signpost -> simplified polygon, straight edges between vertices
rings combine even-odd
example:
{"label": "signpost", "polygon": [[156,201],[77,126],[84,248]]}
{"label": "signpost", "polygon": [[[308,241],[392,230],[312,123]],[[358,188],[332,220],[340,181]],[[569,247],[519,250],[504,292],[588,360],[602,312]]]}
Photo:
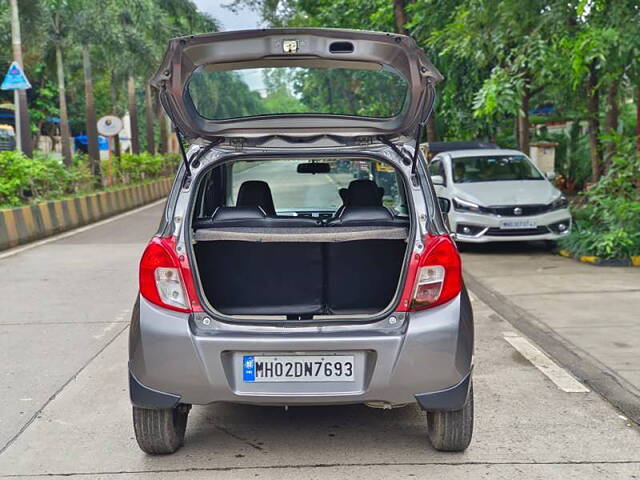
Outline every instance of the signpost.
{"label": "signpost", "polygon": [[124,126],[123,122],[119,117],[112,115],[108,115],[100,118],[97,123],[98,134],[108,137],[109,146],[108,151],[108,185],[112,185],[112,137],[117,136]]}
{"label": "signpost", "polygon": [[[30,127],[28,106],[26,92],[26,88],[14,89],[15,108],[15,127],[17,142],[21,151],[26,155],[31,157],[33,148]],[[16,63],[18,68],[25,80],[24,72],[22,70],[23,62],[18,4],[18,0],[9,0],[9,4],[11,12],[11,28],[12,50],[14,62],[10,68],[10,72]]]}
{"label": "signpost", "polygon": [[18,92],[21,90],[31,89],[31,85],[18,62],[14,61],[9,68],[0,87],[3,90],[14,90],[15,114],[15,120],[14,120],[16,136],[16,143],[23,152],[24,150],[22,140],[22,130],[21,125],[22,123],[20,93]]}

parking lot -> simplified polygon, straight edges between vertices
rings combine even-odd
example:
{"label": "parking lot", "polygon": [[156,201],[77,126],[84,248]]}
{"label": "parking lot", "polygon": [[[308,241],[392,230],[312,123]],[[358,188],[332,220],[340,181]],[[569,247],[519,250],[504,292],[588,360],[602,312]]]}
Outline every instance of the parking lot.
{"label": "parking lot", "polygon": [[[521,296],[541,294],[547,305],[563,293],[549,283],[546,294],[538,280],[516,282],[517,272],[505,265],[554,265],[559,276],[565,261],[533,247],[530,251],[508,249],[473,250],[463,253],[472,291],[477,335],[475,371],[476,425],[472,446],[463,454],[438,453],[428,444],[424,415],[414,406],[382,411],[358,405],[333,407],[257,407],[220,404],[192,409],[184,448],[172,456],[150,457],[141,452],[134,441],[127,387],[127,322],[136,292],[136,263],[160,216],[161,204],[155,204],[76,234],[21,251],[0,255],[2,291],[2,413],[0,417],[0,476],[10,478],[212,478],[303,478],[411,478],[415,477],[480,478],[637,478],[640,471],[640,432],[637,425],[586,383],[578,383],[559,367],[560,375],[575,391],[554,376],[556,384],[529,360],[516,348],[529,338],[534,349],[547,348],[526,333],[527,324],[507,322],[508,310],[500,312],[478,298],[497,288],[513,303]],[[567,351],[601,327],[591,322],[586,334],[565,325],[562,335],[572,342]],[[588,295],[589,278],[600,270],[584,270],[581,295]],[[624,369],[603,353],[599,361],[612,371]],[[624,270],[625,286],[638,281],[636,271]],[[631,368],[624,378],[631,384],[635,378]],[[633,348],[625,353],[628,359],[638,354]],[[606,302],[621,303],[623,299],[614,296]],[[628,326],[630,344],[634,327]],[[496,273],[501,266],[510,272]]]}

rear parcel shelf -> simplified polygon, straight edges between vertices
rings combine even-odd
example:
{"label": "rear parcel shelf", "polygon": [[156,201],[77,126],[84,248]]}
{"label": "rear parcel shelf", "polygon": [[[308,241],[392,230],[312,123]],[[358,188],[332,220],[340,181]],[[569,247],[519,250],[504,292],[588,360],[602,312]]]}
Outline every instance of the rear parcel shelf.
{"label": "rear parcel shelf", "polygon": [[408,229],[404,227],[332,227],[313,227],[309,228],[301,227],[268,227],[264,228],[248,227],[202,228],[195,230],[193,238],[196,242],[219,241],[272,242],[305,243],[309,242],[318,243],[329,243],[372,240],[406,240],[408,235]]}

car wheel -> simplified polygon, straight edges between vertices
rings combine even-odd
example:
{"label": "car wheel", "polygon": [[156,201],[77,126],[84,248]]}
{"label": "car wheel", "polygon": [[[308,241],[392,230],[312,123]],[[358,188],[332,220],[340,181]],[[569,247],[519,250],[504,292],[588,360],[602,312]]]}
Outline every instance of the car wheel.
{"label": "car wheel", "polygon": [[467,402],[463,408],[459,410],[436,412],[427,412],[428,435],[434,448],[441,451],[464,451],[471,442],[473,430],[474,405],[473,398],[473,385],[471,384],[468,397]]}
{"label": "car wheel", "polygon": [[172,408],[156,409],[150,409],[133,406],[133,422],[136,439],[140,448],[145,452],[149,454],[165,454],[174,453],[183,445],[188,415],[191,406],[186,404],[182,404]]}

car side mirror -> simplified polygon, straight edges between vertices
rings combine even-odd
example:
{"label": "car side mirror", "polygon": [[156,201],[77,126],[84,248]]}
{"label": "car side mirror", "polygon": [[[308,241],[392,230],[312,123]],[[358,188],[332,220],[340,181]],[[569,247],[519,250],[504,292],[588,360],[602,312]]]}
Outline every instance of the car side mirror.
{"label": "car side mirror", "polygon": [[432,175],[431,178],[433,185],[439,185],[444,186],[445,184],[443,176],[439,175]]}
{"label": "car side mirror", "polygon": [[451,202],[449,199],[442,197],[437,197],[441,212],[444,214],[448,214],[451,208]]}
{"label": "car side mirror", "polygon": [[555,172],[547,172],[546,174],[546,178],[551,181],[555,179],[556,177],[556,176]]}

